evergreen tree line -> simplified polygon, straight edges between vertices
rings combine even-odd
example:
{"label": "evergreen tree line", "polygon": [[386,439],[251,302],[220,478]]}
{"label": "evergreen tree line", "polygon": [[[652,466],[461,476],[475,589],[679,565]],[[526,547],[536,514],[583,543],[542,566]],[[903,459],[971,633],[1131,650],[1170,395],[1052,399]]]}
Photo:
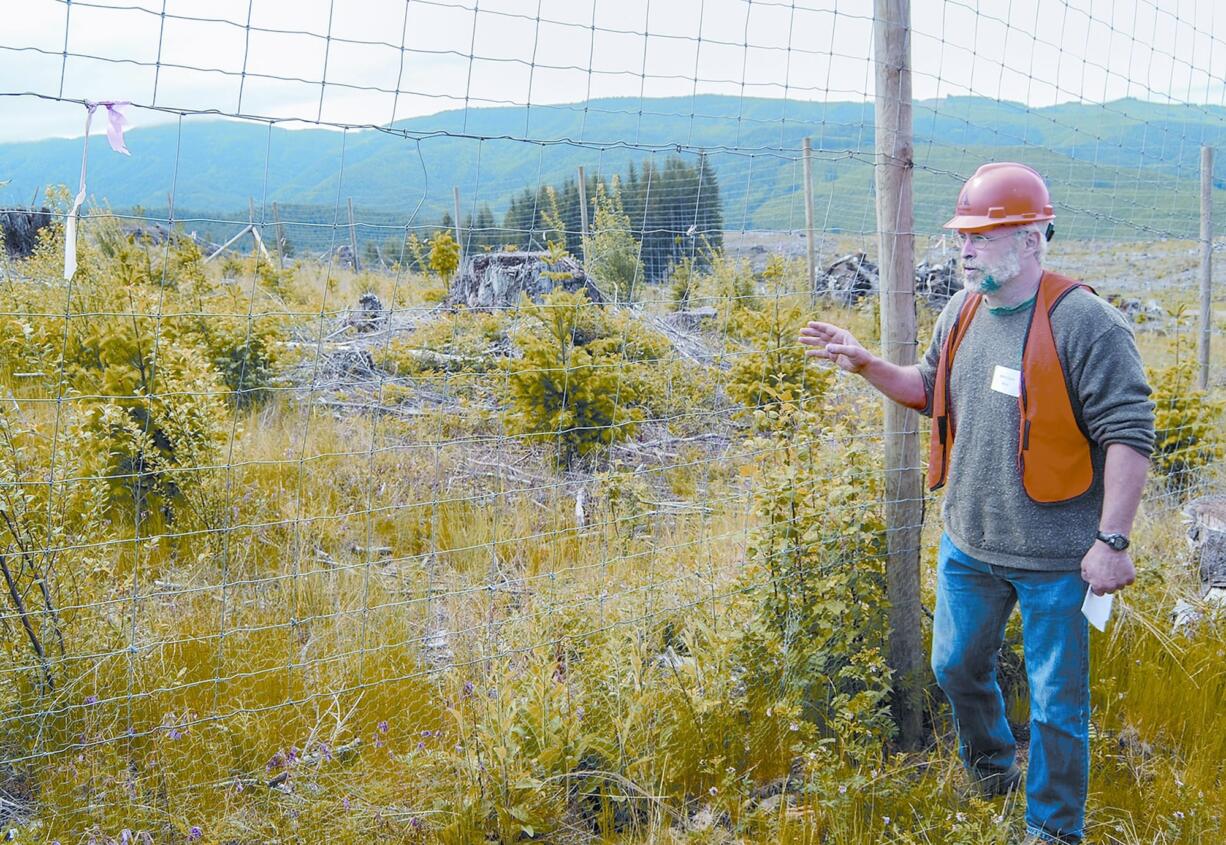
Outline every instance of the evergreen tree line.
{"label": "evergreen tree line", "polygon": [[[598,187],[610,196],[619,198],[630,224],[632,237],[641,245],[642,272],[647,282],[665,279],[671,266],[692,255],[699,268],[707,264],[710,253],[722,249],[723,221],[718,181],[709,161],[702,155],[692,164],[677,156],[669,156],[662,165],[646,161],[639,165],[630,164],[626,175],[609,179],[590,174],[586,179],[589,231],[593,225]],[[510,245],[521,250],[545,250],[549,241],[561,241],[572,255],[583,256],[580,194],[577,179],[569,178],[559,186],[540,186],[535,192],[527,188],[512,198],[500,226],[488,205],[481,205],[475,214],[466,215],[462,228],[465,252],[501,249]],[[454,224],[451,215],[445,213],[439,228],[449,228]]]}
{"label": "evergreen tree line", "polygon": [[[718,180],[711,164],[704,154],[691,163],[678,156],[670,156],[661,164],[646,160],[639,164],[630,163],[626,172],[609,178],[589,174],[586,179],[589,233],[593,234],[597,197],[602,192],[624,211],[641,256],[641,280],[656,282],[668,276],[670,267],[691,256],[696,270],[708,268],[710,255],[723,247],[723,220]],[[500,225],[488,203],[465,215],[460,232],[465,254],[511,247],[525,251],[545,251],[550,242],[563,242],[568,253],[583,258],[580,192],[576,178],[568,178],[561,184],[527,188],[512,197]],[[415,244],[406,244],[402,234],[373,235],[362,227],[374,223],[392,232],[403,222],[397,214],[364,210],[359,223],[360,257],[366,267],[389,267],[400,261],[413,270],[426,271],[430,240],[441,231],[456,232],[452,215],[445,211],[436,227],[415,233]],[[334,208],[288,204],[280,208],[286,236],[285,256],[292,256],[300,249],[307,255],[347,242],[347,228],[337,224]],[[245,221],[222,222],[226,216],[216,212],[178,213],[194,219],[191,228],[212,244],[222,244],[240,230]],[[276,243],[270,221],[263,231],[271,249]],[[149,212],[137,206],[131,214],[161,216],[164,211]],[[245,241],[232,247],[239,253],[249,252],[251,244]]]}

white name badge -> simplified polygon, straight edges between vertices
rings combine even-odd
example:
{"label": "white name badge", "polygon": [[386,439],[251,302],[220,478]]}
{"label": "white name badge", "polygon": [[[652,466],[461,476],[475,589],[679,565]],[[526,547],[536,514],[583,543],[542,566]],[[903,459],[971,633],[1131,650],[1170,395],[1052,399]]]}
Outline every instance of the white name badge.
{"label": "white name badge", "polygon": [[994,370],[991,386],[992,390],[1014,397],[1020,396],[1020,380],[1021,374],[1019,370],[1011,369],[997,365]]}

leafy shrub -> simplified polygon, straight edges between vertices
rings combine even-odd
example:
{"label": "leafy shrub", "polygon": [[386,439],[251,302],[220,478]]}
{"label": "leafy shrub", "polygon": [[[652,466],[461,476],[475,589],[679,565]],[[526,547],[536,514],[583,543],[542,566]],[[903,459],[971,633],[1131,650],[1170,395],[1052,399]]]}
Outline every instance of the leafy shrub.
{"label": "leafy shrub", "polygon": [[[168,518],[184,484],[193,481],[191,475],[217,462],[228,432],[226,410],[220,397],[226,392],[217,375],[199,351],[170,344],[163,347],[136,384],[130,396],[117,393],[89,410],[88,420],[98,446],[109,458],[107,474],[117,500],[131,503],[138,518],[145,518],[157,505]],[[108,374],[126,382],[131,374],[117,370]]]}
{"label": "leafy shrub", "polygon": [[751,416],[776,410],[786,403],[795,403],[805,408],[815,408],[832,382],[834,375],[831,369],[810,364],[796,343],[796,337],[807,318],[804,310],[799,304],[776,300],[761,311],[747,310],[741,316],[742,333],[753,346],[752,352],[740,352],[729,373],[727,388],[729,397],[745,406],[744,413]]}
{"label": "leafy shrub", "polygon": [[91,222],[90,237],[82,238],[78,271],[71,284],[62,281],[49,257],[62,249],[62,227],[56,226],[23,269],[27,282],[9,287],[8,332],[2,352],[6,369],[40,374],[40,382],[29,385],[66,398],[81,408],[81,425],[101,458],[102,469],[110,478],[114,504],[133,508],[136,518],[146,518],[156,510],[171,518],[173,503],[180,502],[185,474],[215,463],[228,432],[226,402],[232,396],[241,404],[249,404],[267,387],[275,370],[275,348],[283,333],[283,318],[258,312],[235,285],[214,292],[207,283],[198,248],[189,239],[177,238],[169,245],[152,245],[125,233],[116,219],[104,216]]}
{"label": "leafy shrub", "polygon": [[[89,448],[89,438],[80,426],[77,409],[71,402],[61,410],[59,437],[54,445],[9,402],[0,403],[0,537],[5,553],[0,559],[0,571],[3,575],[2,606],[9,623],[0,628],[5,653],[11,657],[28,648],[38,669],[27,676],[8,675],[0,689],[16,684],[15,693],[61,685],[65,679],[53,673],[51,660],[65,655],[65,641],[78,632],[77,619],[82,597],[68,592],[63,585],[86,583],[100,566],[98,543],[105,536],[104,521],[106,491],[99,479],[98,452]],[[52,467],[52,484],[48,484],[47,467]],[[71,579],[60,576],[67,571],[75,576]],[[73,607],[65,617],[63,607]]]}
{"label": "leafy shrub", "polygon": [[443,281],[450,281],[455,274],[459,266],[460,256],[460,247],[448,229],[441,229],[431,238],[428,259],[428,264],[431,271]]}
{"label": "leafy shrub", "polygon": [[585,293],[555,290],[536,305],[525,296],[521,301],[527,324],[512,334],[523,353],[523,357],[503,362],[508,373],[505,424],[509,432],[556,443],[558,462],[564,466],[598,446],[631,435],[644,416],[649,378],[647,365],[658,361],[666,354],[667,342],[626,315],[611,315],[588,299]]}
{"label": "leafy shrub", "polygon": [[196,296],[193,318],[176,327],[174,334],[176,342],[202,350],[229,390],[233,391],[233,399],[240,408],[255,405],[270,398],[272,385],[281,364],[281,345],[286,337],[287,324],[284,315],[256,310],[247,299],[248,292],[233,287]]}
{"label": "leafy shrub", "polygon": [[800,713],[855,756],[869,754],[894,730],[887,706],[890,684],[885,656],[888,636],[884,573],[886,552],[885,523],[880,508],[880,468],[865,446],[847,430],[824,427],[820,419],[789,404],[782,409],[780,425],[768,437],[772,459],[758,477],[756,503],[760,525],[750,536],[748,580],[758,585],[759,607],[742,643],[746,688],[754,695],[774,695],[799,707]]}
{"label": "leafy shrub", "polygon": [[739,339],[743,337],[740,319],[747,312],[756,310],[760,304],[751,267],[747,261],[730,259],[718,253],[711,259],[711,273],[703,278],[704,297],[712,301],[718,313],[718,323],[725,328],[729,337]]}
{"label": "leafy shrub", "polygon": [[670,289],[670,296],[674,310],[681,311],[688,308],[692,297],[698,289],[698,275],[695,269],[693,259],[687,256],[671,267],[669,276],[671,280]]}
{"label": "leafy shrub", "polygon": [[1209,399],[1205,391],[1192,389],[1195,378],[1195,362],[1188,360],[1150,374],[1150,382],[1154,387],[1153,400],[1155,404],[1155,445],[1152,461],[1171,492],[1185,492],[1194,485],[1199,469],[1226,455],[1226,445],[1220,425],[1223,402]]}
{"label": "leafy shrub", "polygon": [[766,293],[773,296],[793,294],[804,290],[797,291],[796,279],[789,278],[789,268],[788,263],[781,254],[775,253],[768,257],[766,264],[761,273],[761,277]]}

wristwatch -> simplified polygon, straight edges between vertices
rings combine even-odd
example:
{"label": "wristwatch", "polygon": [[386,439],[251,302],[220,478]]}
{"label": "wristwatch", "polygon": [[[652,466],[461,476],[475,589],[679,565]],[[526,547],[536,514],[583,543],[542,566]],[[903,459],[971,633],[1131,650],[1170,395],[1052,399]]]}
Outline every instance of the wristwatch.
{"label": "wristwatch", "polygon": [[1130,544],[1128,537],[1119,533],[1115,533],[1107,534],[1100,530],[1096,533],[1096,539],[1100,540],[1116,551],[1122,551],[1128,548]]}

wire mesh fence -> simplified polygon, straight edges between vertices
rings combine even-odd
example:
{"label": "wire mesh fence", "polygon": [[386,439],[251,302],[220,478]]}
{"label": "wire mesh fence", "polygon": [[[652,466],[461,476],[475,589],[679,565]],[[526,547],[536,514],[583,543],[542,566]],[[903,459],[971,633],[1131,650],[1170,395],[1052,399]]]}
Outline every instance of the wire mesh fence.
{"label": "wire mesh fence", "polygon": [[[470,841],[698,834],[713,826],[772,841],[870,841],[891,823],[844,785],[893,738],[887,658],[886,534],[909,526],[886,525],[881,398],[855,377],[806,359],[796,334],[808,319],[830,319],[872,348],[881,342],[877,193],[873,12],[865,3],[710,0],[302,3],[39,0],[13,11],[0,41],[0,219],[4,233],[0,434],[4,660],[0,664],[0,817],[34,841],[262,841],[273,836]],[[942,230],[964,181],[986,160],[1022,160],[1044,174],[1057,215],[1047,267],[1090,283],[1129,319],[1155,392],[1157,439],[1136,557],[1168,573],[1119,624],[1157,619],[1175,597],[1204,617],[1218,577],[1176,553],[1180,507],[1222,493],[1222,296],[1199,300],[1202,259],[1221,245],[1202,233],[1202,152],[1226,136],[1226,25],[1211,3],[932,2],[910,8],[916,302],[921,356],[939,312],[962,285],[958,240]],[[770,804],[807,775],[813,803]],[[1207,392],[1195,391],[1202,335],[1211,344]],[[912,808],[913,835],[942,836],[940,822]],[[930,562],[940,520],[928,518],[919,555]],[[79,137],[87,113],[119,138]],[[935,715],[925,734],[937,749],[950,747]],[[1197,835],[1222,828],[1206,809]],[[1210,701],[1221,677],[1196,687]]]}

